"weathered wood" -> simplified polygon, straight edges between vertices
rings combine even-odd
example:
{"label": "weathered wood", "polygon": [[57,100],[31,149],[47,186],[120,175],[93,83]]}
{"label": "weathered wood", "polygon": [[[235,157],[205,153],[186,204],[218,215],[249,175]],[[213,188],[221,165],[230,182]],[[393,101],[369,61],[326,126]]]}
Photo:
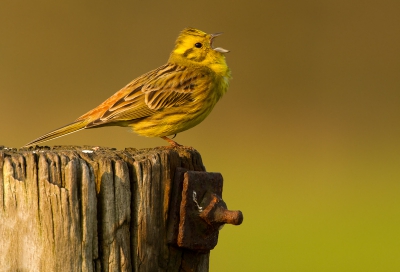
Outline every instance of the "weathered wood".
{"label": "weathered wood", "polygon": [[209,253],[202,254],[167,245],[167,224],[172,182],[177,167],[183,167],[190,170],[205,170],[199,152],[182,148],[128,149],[120,151],[114,149],[86,147],[56,147],[52,149],[28,149],[19,151],[0,148],[0,271],[208,271]]}

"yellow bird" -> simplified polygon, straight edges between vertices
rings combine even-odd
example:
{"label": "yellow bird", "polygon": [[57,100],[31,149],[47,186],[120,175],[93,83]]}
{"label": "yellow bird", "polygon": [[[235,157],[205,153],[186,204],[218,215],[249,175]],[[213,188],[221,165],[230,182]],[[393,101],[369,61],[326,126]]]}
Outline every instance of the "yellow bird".
{"label": "yellow bird", "polygon": [[160,137],[168,142],[173,146],[179,146],[179,144],[167,137],[194,127],[205,119],[210,113],[218,101],[228,89],[231,73],[226,63],[224,54],[230,51],[219,47],[213,48],[213,39],[223,33],[209,34],[193,28],[185,28],[180,34],[175,42],[175,46],[166,64],[135,79],[101,104],[80,117],[72,123],[50,132],[30,142],[24,146],[35,145],[50,140],[84,129],[94,128],[106,126],[116,126],[131,127],[136,134],[149,137]]}

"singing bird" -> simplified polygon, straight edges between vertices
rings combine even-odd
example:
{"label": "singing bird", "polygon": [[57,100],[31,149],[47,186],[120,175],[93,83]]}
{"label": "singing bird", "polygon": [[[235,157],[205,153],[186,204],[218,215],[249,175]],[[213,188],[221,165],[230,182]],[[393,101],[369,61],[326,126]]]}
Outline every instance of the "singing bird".
{"label": "singing bird", "polygon": [[226,62],[224,54],[230,51],[219,47],[213,48],[213,39],[223,33],[208,34],[193,28],[185,28],[180,34],[175,42],[175,46],[166,64],[135,79],[101,104],[80,117],[71,123],[48,133],[28,143],[24,147],[38,144],[47,141],[81,130],[106,126],[116,126],[131,127],[136,134],[149,137],[160,137],[168,142],[173,146],[180,146],[178,143],[167,137],[194,127],[204,120],[210,113],[218,101],[227,91],[231,74]]}

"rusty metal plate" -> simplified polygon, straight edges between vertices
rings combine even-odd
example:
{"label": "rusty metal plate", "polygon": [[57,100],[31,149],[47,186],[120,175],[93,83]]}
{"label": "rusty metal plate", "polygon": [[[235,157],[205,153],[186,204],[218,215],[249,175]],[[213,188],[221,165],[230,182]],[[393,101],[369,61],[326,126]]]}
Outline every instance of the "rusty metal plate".
{"label": "rusty metal plate", "polygon": [[189,171],[183,168],[177,168],[173,185],[171,197],[167,238],[168,243],[181,247],[197,251],[209,251],[217,245],[219,230],[225,223],[237,225],[241,224],[243,220],[243,214],[239,211],[229,211],[225,203],[222,199],[223,176],[219,173],[213,173],[201,171]]}
{"label": "rusty metal plate", "polygon": [[199,172],[189,171],[184,174],[182,197],[182,201],[180,207],[180,218],[178,239],[177,242],[178,246],[188,248],[195,250],[212,250],[216,245],[218,240],[219,226],[210,225],[201,218],[200,215],[204,208],[211,202],[213,194],[214,194],[222,198],[222,193],[223,179],[220,173]]}

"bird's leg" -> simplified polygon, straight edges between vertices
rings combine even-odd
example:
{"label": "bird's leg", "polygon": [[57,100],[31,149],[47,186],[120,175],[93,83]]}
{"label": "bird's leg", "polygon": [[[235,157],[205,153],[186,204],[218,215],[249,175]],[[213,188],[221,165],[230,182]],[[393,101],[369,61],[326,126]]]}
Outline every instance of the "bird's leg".
{"label": "bird's leg", "polygon": [[181,145],[169,138],[165,136],[162,136],[164,137],[160,137],[165,140],[169,143],[172,145],[170,146],[177,147],[183,146]]}

